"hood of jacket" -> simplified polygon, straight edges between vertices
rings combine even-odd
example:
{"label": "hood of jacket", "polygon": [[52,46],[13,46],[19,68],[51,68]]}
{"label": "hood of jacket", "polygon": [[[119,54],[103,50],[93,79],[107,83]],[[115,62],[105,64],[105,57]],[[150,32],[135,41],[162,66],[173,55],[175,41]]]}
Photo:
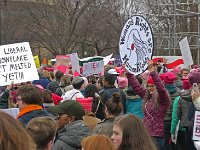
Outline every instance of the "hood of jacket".
{"label": "hood of jacket", "polygon": [[91,133],[89,129],[84,123],[82,120],[78,120],[76,121],[68,124],[63,128],[58,131],[58,139],[56,140],[60,140],[66,143],[66,144],[71,146],[72,147],[79,149],[81,149],[81,140],[85,137],[90,135]]}
{"label": "hood of jacket", "polygon": [[191,90],[190,89],[188,90],[181,90],[180,93],[181,98],[188,102],[192,102]]}
{"label": "hood of jacket", "polygon": [[169,93],[171,95],[177,92],[177,87],[173,84],[165,84],[165,87]]}

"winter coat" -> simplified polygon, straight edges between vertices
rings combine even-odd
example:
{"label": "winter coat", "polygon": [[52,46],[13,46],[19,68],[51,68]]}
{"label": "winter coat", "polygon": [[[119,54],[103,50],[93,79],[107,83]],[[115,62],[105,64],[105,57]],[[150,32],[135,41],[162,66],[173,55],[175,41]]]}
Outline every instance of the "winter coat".
{"label": "winter coat", "polygon": [[54,144],[52,150],[77,150],[81,149],[81,142],[83,138],[89,136],[91,134],[89,129],[84,123],[82,120],[78,120],[72,123],[68,123],[70,124],[65,125],[65,127],[58,131],[58,134],[57,139]]}
{"label": "winter coat", "polygon": [[[154,137],[164,137],[164,127],[163,122],[165,114],[169,105],[170,99],[167,92],[164,87],[163,83],[157,73],[155,71],[150,73],[156,87],[158,94],[158,105],[160,106],[156,106],[154,100],[152,99],[152,95],[148,94],[148,99],[146,102],[144,112],[144,118],[143,120],[145,125],[150,133],[151,136]],[[141,85],[139,83],[135,77],[135,76],[129,73],[127,73],[127,77],[129,80],[129,82],[132,87],[137,94],[142,98],[144,98],[144,97],[148,91],[148,90]]]}
{"label": "winter coat", "polygon": [[191,90],[184,90],[180,91],[180,99],[178,105],[177,112],[178,118],[182,121],[180,122],[182,127],[188,127],[189,125],[188,114],[189,108],[192,103]]}
{"label": "winter coat", "polygon": [[165,115],[164,120],[167,121],[165,120],[171,121],[172,119],[172,109],[175,98],[179,96],[179,92],[176,86],[172,84],[166,84],[165,87],[167,90],[169,94],[170,98],[170,104]]}
{"label": "winter coat", "polygon": [[110,119],[105,119],[98,124],[96,126],[93,131],[93,134],[102,134],[107,136],[111,138],[111,137],[113,133],[113,126],[114,118],[108,118]]}
{"label": "winter coat", "polygon": [[135,93],[132,88],[133,87],[128,87],[127,91],[126,92],[126,113],[129,114],[133,114],[142,119],[144,118],[144,114],[143,112],[142,105],[143,101],[141,97],[136,94]]}
{"label": "winter coat", "polygon": [[34,85],[38,85],[36,84],[40,85],[45,89],[47,89],[47,85],[48,87],[49,83],[52,83],[47,79],[49,78],[42,77],[41,76],[39,80],[35,80],[31,83]]}
{"label": "winter coat", "polygon": [[[178,103],[180,99],[180,96],[179,96],[175,98],[173,105],[172,115],[171,128],[170,132],[171,134],[175,134],[176,127],[178,123],[179,120],[177,114]],[[185,131],[185,129],[180,127],[179,130],[184,131]]]}
{"label": "winter coat", "polygon": [[30,120],[37,117],[47,116],[54,117],[52,115],[45,110],[34,110],[32,111],[27,113],[19,117],[18,119],[25,128],[26,126]]}

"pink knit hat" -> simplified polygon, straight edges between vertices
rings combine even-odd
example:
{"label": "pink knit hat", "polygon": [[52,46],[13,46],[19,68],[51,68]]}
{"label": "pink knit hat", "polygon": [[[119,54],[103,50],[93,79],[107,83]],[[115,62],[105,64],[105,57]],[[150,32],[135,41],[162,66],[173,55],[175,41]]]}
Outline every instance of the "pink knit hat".
{"label": "pink knit hat", "polygon": [[188,76],[188,79],[191,85],[193,85],[193,83],[198,83],[196,84],[200,83],[200,72],[196,71],[194,72],[190,72]]}
{"label": "pink knit hat", "polygon": [[175,73],[171,72],[167,72],[166,74],[165,72],[164,79],[165,84],[173,84],[175,81],[177,77],[176,77]]}
{"label": "pink knit hat", "polygon": [[149,78],[147,82],[147,86],[149,84],[154,84],[154,82],[151,76],[149,76]]}
{"label": "pink knit hat", "polygon": [[187,90],[191,88],[190,81],[189,83],[188,77],[183,78],[181,79],[182,81],[182,86],[184,90]]}
{"label": "pink knit hat", "polygon": [[121,88],[128,87],[128,79],[124,77],[117,77],[118,82],[118,86]]}
{"label": "pink knit hat", "polygon": [[181,72],[181,71],[180,67],[176,67],[171,71],[176,74],[180,74]]}

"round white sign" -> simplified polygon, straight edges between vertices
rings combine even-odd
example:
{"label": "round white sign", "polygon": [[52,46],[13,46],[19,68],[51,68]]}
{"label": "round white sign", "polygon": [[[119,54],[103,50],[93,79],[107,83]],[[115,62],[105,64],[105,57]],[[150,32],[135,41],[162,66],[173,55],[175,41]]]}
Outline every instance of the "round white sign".
{"label": "round white sign", "polygon": [[154,45],[152,29],[147,21],[144,17],[136,15],[132,17],[127,21],[122,30],[119,43],[120,55],[122,61],[125,65],[127,70],[131,73],[135,75],[138,75],[142,73],[146,70],[148,66],[147,64],[147,60],[152,59],[153,53],[153,49]]}

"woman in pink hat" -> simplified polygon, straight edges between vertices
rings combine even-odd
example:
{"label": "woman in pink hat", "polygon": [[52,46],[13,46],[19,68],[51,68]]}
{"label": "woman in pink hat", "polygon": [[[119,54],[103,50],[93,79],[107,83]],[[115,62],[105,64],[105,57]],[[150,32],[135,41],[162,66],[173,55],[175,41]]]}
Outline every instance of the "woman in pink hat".
{"label": "woman in pink hat", "polygon": [[135,76],[129,73],[127,73],[127,77],[129,81],[129,83],[137,94],[143,99],[143,103],[144,119],[143,118],[144,123],[148,130],[151,136],[155,141],[157,145],[158,149],[161,149],[164,144],[164,139],[163,120],[166,112],[169,105],[170,99],[162,81],[157,73],[152,61],[148,61],[148,69],[150,73],[150,77],[147,82],[147,88],[139,84],[139,83]]}

